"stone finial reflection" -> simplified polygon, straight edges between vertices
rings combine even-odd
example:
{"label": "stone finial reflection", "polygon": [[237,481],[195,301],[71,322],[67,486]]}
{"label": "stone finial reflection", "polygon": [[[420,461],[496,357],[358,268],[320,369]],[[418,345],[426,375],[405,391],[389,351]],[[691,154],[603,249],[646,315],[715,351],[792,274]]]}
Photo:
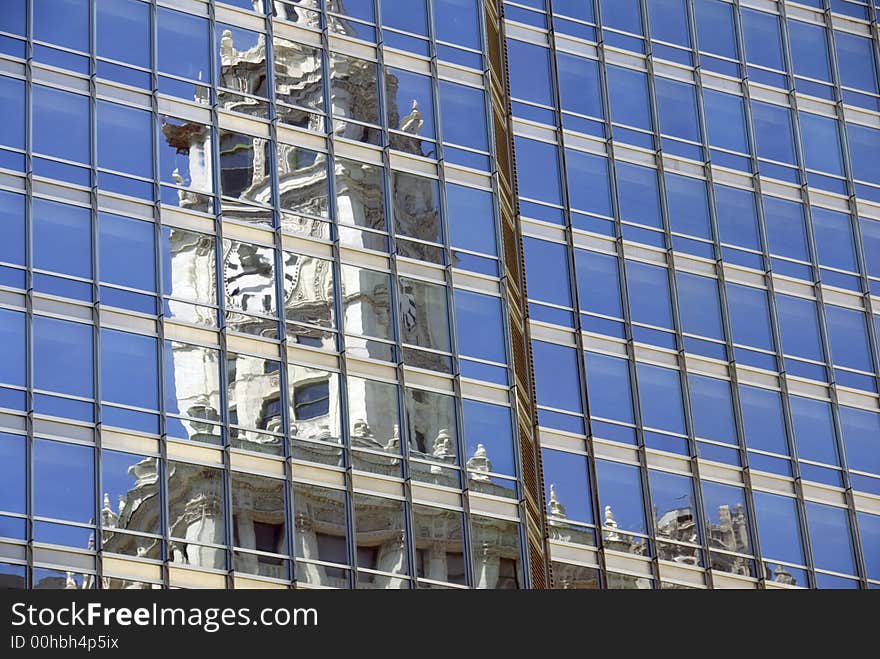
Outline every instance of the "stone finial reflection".
{"label": "stone finial reflection", "polygon": [[555,484],[550,484],[550,495],[548,505],[550,516],[556,519],[566,519],[566,508],[558,499]]}
{"label": "stone finial reflection", "polygon": [[482,443],[478,443],[473,456],[467,462],[467,469],[471,478],[476,481],[489,482],[490,478],[488,474],[491,470],[492,465],[485,447]]}

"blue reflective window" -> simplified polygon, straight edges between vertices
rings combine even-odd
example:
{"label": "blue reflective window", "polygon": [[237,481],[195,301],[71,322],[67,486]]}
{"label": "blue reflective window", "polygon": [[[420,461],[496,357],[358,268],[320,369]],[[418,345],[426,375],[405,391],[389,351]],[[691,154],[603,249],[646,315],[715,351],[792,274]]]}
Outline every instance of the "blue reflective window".
{"label": "blue reflective window", "polygon": [[746,57],[748,62],[778,70],[784,70],[785,68],[779,17],[774,14],[770,14],[743,7],[741,9]]}
{"label": "blue reflective window", "polygon": [[810,261],[808,247],[803,204],[774,197],[763,196],[767,232],[770,252],[774,254],[803,261]]}
{"label": "blue reflective window", "polygon": [[26,513],[26,477],[27,469],[26,464],[25,437],[3,433],[0,436],[0,473],[4,486],[0,491],[0,510],[10,512],[22,514]]}
{"label": "blue reflective window", "polygon": [[878,94],[877,68],[874,57],[873,45],[871,39],[846,32],[835,31],[835,39],[840,79],[842,85]]}
{"label": "blue reflective window", "polygon": [[89,0],[33,0],[33,10],[34,38],[80,51],[89,51]]}
{"label": "blue reflective window", "polygon": [[0,125],[0,145],[23,149],[25,145],[24,133],[25,127],[25,82],[0,75],[0,107],[3,107],[4,117]]}
{"label": "blue reflective window", "polygon": [[880,414],[862,409],[840,406],[840,418],[848,465],[852,469],[880,474]]}
{"label": "blue reflective window", "polygon": [[738,58],[736,43],[736,32],[733,13],[735,8],[729,3],[718,0],[695,0],[695,5],[698,33],[698,39],[700,50],[734,59]]}
{"label": "blue reflective window", "polygon": [[427,12],[425,0],[382,0],[382,23],[386,26],[416,34],[427,35]]}
{"label": "blue reflective window", "polygon": [[545,488],[545,502],[549,502],[551,485],[555,490],[558,500],[566,507],[565,515],[567,519],[587,523],[593,523],[588,466],[586,457],[579,455],[555,450],[543,449],[542,454],[542,466]]}
{"label": "blue reflective window", "polygon": [[99,217],[99,260],[101,281],[138,289],[154,291],[156,287],[155,274],[155,250],[154,227],[151,223],[103,213]]}
{"label": "blue reflective window", "polygon": [[454,184],[446,183],[446,206],[451,245],[457,247],[493,255],[497,254],[493,199],[491,192],[466,187]]}
{"label": "blue reflective window", "polygon": [[158,409],[158,368],[157,343],[156,338],[107,329],[101,329],[101,367],[102,399],[111,402],[150,409]]}
{"label": "blue reflective window", "polygon": [[92,326],[84,324],[40,316],[35,316],[33,320],[34,346],[33,352],[34,388],[78,396],[93,397],[93,337]]}
{"label": "blue reflective window", "polygon": [[860,218],[860,225],[862,240],[864,247],[864,253],[868,275],[872,277],[880,277],[880,222],[875,221],[864,218]]}
{"label": "blue reflective window", "polygon": [[602,21],[605,26],[636,34],[642,34],[642,29],[640,5],[639,0],[600,0],[600,4],[602,13]]}
{"label": "blue reflective window", "polygon": [[822,401],[796,396],[789,396],[793,425],[793,429],[799,458],[834,465],[838,463],[834,423],[830,404]]}
{"label": "blue reflective window", "polygon": [[157,11],[157,50],[159,71],[186,78],[209,82],[211,78],[210,67],[210,50],[207,20],[188,14],[158,6]]}
{"label": "blue reflective window", "polygon": [[731,391],[729,382],[691,373],[688,377],[688,381],[695,437],[709,439],[730,444],[736,444],[737,440]]}
{"label": "blue reflective window", "polygon": [[648,12],[652,39],[660,40],[685,46],[690,46],[690,40],[688,28],[687,0],[648,0]]}
{"label": "blue reflective window", "polygon": [[475,49],[481,49],[480,31],[481,21],[481,6],[478,0],[434,0],[434,7],[435,33],[438,40],[454,43]]}
{"label": "blue reflective window", "polygon": [[660,208],[659,185],[656,170],[620,161],[616,163],[616,173],[620,213],[622,220],[658,228],[662,227],[662,220]]}
{"label": "blue reflective window", "polygon": [[25,238],[24,207],[25,197],[22,195],[4,191],[0,191],[0,261],[24,266]]}
{"label": "blue reflective window", "polygon": [[604,114],[599,79],[599,65],[597,61],[559,52],[557,56],[557,72],[559,80],[559,91],[562,109],[593,117],[601,118]]}
{"label": "blue reflective window", "polygon": [[671,329],[673,325],[670,291],[669,287],[668,272],[666,268],[628,260],[626,264],[626,272],[630,305],[633,322],[637,322]]}
{"label": "blue reflective window", "polygon": [[732,333],[734,343],[760,348],[767,350],[773,350],[773,340],[766,291],[737,284],[727,283],[726,286]]}
{"label": "blue reflective window", "polygon": [[79,277],[91,278],[91,212],[89,208],[79,207],[41,199],[34,199],[32,225],[34,267]]}
{"label": "blue reflective window", "polygon": [[[711,547],[748,554],[752,551],[748,530],[748,519],[743,488],[702,480],[701,485],[703,496],[704,511],[709,531]],[[728,539],[726,531],[729,528],[732,520],[741,519],[743,523],[741,527],[744,532],[736,534],[734,538]],[[717,530],[723,533],[712,532]]]}
{"label": "blue reflective window", "polygon": [[703,94],[709,141],[712,146],[742,153],[749,153],[748,140],[743,97],[704,88]]}
{"label": "blue reflective window", "polygon": [[[411,111],[417,104],[422,123],[417,131],[419,135],[431,139],[436,137],[435,131],[433,89],[431,78],[426,76],[400,69],[385,67],[386,96],[386,112],[390,129],[406,130],[405,123]],[[443,127],[450,128],[452,135],[447,137],[447,141],[463,143],[456,138],[454,127],[455,110],[451,108],[452,120],[447,120]],[[456,99],[456,85],[448,84],[445,88],[447,95],[447,107],[451,99]],[[466,88],[462,91],[476,92],[477,101],[481,106],[482,96],[480,90]],[[471,110],[471,123],[478,125],[475,120],[480,114]],[[458,135],[460,139],[466,135]]]}
{"label": "blue reflective window", "polygon": [[758,157],[790,164],[795,164],[794,138],[791,115],[789,108],[760,102],[752,100],[751,104]]}
{"label": "blue reflective window", "polygon": [[152,178],[152,129],[153,123],[150,112],[113,103],[97,101],[97,144],[98,166],[147,178]]}
{"label": "blue reflective window", "polygon": [[684,272],[678,271],[676,276],[681,324],[683,332],[723,340],[723,330],[717,279],[700,276]]}
{"label": "blue reflective window", "polygon": [[588,22],[594,22],[594,10],[592,0],[554,0],[553,5],[553,13],[568,16]]}
{"label": "blue reflective window", "polygon": [[846,509],[833,507],[808,501],[805,505],[809,534],[814,565],[817,569],[822,569],[849,574],[856,573],[849,516]]}
{"label": "blue reflective window", "polygon": [[665,178],[670,227],[672,231],[710,239],[711,234],[706,184],[704,180],[666,173]]}
{"label": "blue reflective window", "polygon": [[504,323],[500,298],[475,293],[455,288],[455,315],[457,324],[458,350],[463,355],[502,363],[506,362],[504,331]]}
{"label": "blue reflective window", "polygon": [[848,214],[817,207],[812,207],[813,225],[819,264],[826,266],[854,272],[858,270],[851,218]]}
{"label": "blue reflective window", "polygon": [[548,49],[540,46],[515,40],[508,40],[508,66],[510,73],[510,85],[511,95],[516,98],[545,105],[553,105],[553,99],[550,78],[550,54]]}
{"label": "blue reflective window", "polygon": [[0,308],[0,383],[21,386],[26,386],[26,346],[25,339],[26,333],[25,314],[20,312]]}
{"label": "blue reflective window", "polygon": [[637,372],[639,391],[639,398],[643,424],[647,427],[684,434],[686,431],[679,375],[678,371],[642,363],[637,363]]}
{"label": "blue reflective window", "polygon": [[33,449],[33,502],[35,515],[43,516],[89,524],[94,524],[95,494],[93,449],[89,447],[35,438]]}
{"label": "blue reflective window", "polygon": [[873,368],[868,340],[867,328],[865,314],[860,311],[825,304],[825,313],[831,346],[832,360],[835,366],[839,366],[873,372]]}
{"label": "blue reflective window", "polygon": [[843,172],[842,154],[839,129],[837,119],[801,112],[800,117],[800,123],[806,167],[842,176]]}
{"label": "blue reflective window", "polygon": [[516,475],[514,460],[512,426],[510,408],[466,399],[462,401],[463,409],[463,418],[466,455],[472,456],[480,443],[484,446],[492,463],[492,472],[510,475]]}
{"label": "blue reflective window", "polygon": [[615,256],[582,250],[575,250],[575,258],[578,287],[579,306],[581,310],[619,318],[623,318],[618,260]]}
{"label": "blue reflective window", "polygon": [[859,512],[857,521],[859,528],[862,547],[862,551],[865,561],[867,576],[871,579],[880,580],[880,516]]}
{"label": "blue reflective window", "polygon": [[612,217],[611,196],[608,162],[604,157],[566,149],[566,166],[568,182],[569,202],[572,208]]}
{"label": "blue reflective window", "polygon": [[96,0],[96,15],[97,55],[146,68],[150,68],[150,6],[144,3],[136,0]]}
{"label": "blue reflective window", "polygon": [[2,31],[24,36],[26,35],[27,0],[8,0],[4,5],[4,10],[0,15],[0,31]]}
{"label": "blue reflective window", "polygon": [[633,423],[633,405],[632,390],[628,360],[590,352],[585,352],[585,359],[590,416],[611,419],[628,423]]}
{"label": "blue reflective window", "polygon": [[35,84],[32,89],[33,109],[33,147],[35,152],[83,163],[90,163],[89,101],[88,97],[45,87]]}
{"label": "blue reflective window", "polygon": [[[695,500],[692,479],[689,477],[651,469],[648,473],[652,505],[654,513],[657,537],[665,537],[675,540],[683,540],[681,530],[689,523],[695,522]],[[698,543],[701,533],[698,529],[699,525],[695,524],[691,530],[694,536],[685,538]]]}
{"label": "blue reflective window", "polygon": [[754,192],[715,184],[714,189],[719,233],[722,242],[756,250],[761,249],[756,206]]}
{"label": "blue reflective window", "polygon": [[795,500],[787,497],[756,491],[754,496],[761,552],[765,560],[779,560],[799,564],[804,564],[804,554],[799,521],[800,517]]}
{"label": "blue reflective window", "polygon": [[557,149],[555,145],[524,138],[515,137],[515,147],[517,158],[517,177],[518,191],[521,196],[556,204],[561,204],[561,182]]}
{"label": "blue reflective window", "polygon": [[483,90],[441,80],[439,86],[439,92],[441,119],[442,135],[444,141],[484,151],[489,150],[485,116],[485,99]]}
{"label": "blue reflective window", "polygon": [[645,513],[643,499],[643,492],[639,467],[603,460],[596,460],[597,486],[599,496],[600,508],[607,514],[609,507],[620,530],[638,533],[646,533]]}
{"label": "blue reflective window", "polygon": [[742,409],[746,445],[750,448],[787,455],[789,451],[787,442],[781,396],[778,392],[745,385],[740,385],[739,389]]}
{"label": "blue reflective window", "polygon": [[823,26],[811,24],[793,20],[788,20],[788,26],[793,67],[796,75],[827,81],[831,81],[830,70],[830,61],[826,31]]}
{"label": "blue reflective window", "polygon": [[824,362],[824,358],[819,331],[819,324],[815,301],[781,294],[776,294],[777,312],[783,350],[785,354]]}
{"label": "blue reflective window", "polygon": [[568,307],[572,307],[569,285],[569,277],[567,261],[567,249],[565,245],[545,241],[527,237],[523,241],[526,265],[527,287],[529,298],[541,301]]}
{"label": "blue reflective window", "polygon": [[580,394],[581,389],[578,372],[577,353],[575,349],[539,341],[532,341],[532,347],[534,358],[535,381],[537,400],[540,405],[581,413],[582,409]]}
{"label": "blue reflective window", "polygon": [[664,134],[697,142],[701,141],[700,129],[696,101],[696,91],[694,85],[665,78],[659,77],[654,80],[659,112],[660,131]]}
{"label": "blue reflective window", "polygon": [[876,158],[878,147],[880,143],[880,130],[851,123],[847,123],[847,133],[854,178],[864,181],[880,185],[880,158]]}
{"label": "blue reflective window", "polygon": [[647,75],[643,72],[612,65],[608,65],[606,69],[610,99],[611,117],[614,122],[648,130],[652,129],[647,81]]}

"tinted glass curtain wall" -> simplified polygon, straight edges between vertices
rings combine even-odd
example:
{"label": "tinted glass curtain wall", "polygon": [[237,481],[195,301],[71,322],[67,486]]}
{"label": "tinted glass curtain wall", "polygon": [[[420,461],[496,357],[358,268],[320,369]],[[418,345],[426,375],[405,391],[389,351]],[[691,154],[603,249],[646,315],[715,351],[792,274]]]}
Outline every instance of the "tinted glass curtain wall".
{"label": "tinted glass curtain wall", "polygon": [[880,585],[880,400],[877,389],[880,267],[880,97],[877,0],[728,1],[708,0],[5,0],[0,17],[0,586],[17,588],[312,587],[363,588],[876,588]]}

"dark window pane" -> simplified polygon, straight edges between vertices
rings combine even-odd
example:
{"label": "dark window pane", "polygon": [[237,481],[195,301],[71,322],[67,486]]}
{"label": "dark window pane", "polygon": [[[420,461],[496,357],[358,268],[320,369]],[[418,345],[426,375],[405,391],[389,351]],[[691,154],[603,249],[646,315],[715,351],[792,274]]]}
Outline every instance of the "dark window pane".
{"label": "dark window pane", "polygon": [[706,188],[706,181],[667,173],[665,177],[670,226],[673,231],[687,234],[707,239],[711,238],[708,202]]}
{"label": "dark window pane", "polygon": [[566,165],[568,181],[569,203],[572,208],[606,216],[612,216],[611,197],[608,163],[606,158],[568,149],[566,153]]}
{"label": "dark window pane", "polygon": [[435,0],[434,6],[435,35],[438,40],[450,42],[472,48],[481,49],[480,41],[481,11],[477,0]]}
{"label": "dark window pane", "polygon": [[770,350],[774,349],[767,297],[766,291],[736,284],[727,283],[727,296],[734,343]]}
{"label": "dark window pane", "polygon": [[689,84],[665,78],[657,77],[655,84],[659,112],[660,130],[664,134],[697,142],[701,141],[699,122],[697,112],[695,87]]}
{"label": "dark window pane", "polygon": [[778,16],[743,7],[741,10],[746,53],[746,57],[748,62],[780,70],[785,69],[780,28]]}
{"label": "dark window pane", "polygon": [[648,95],[647,78],[645,73],[612,65],[606,67],[611,107],[611,117],[614,122],[648,130],[652,128]]}
{"label": "dark window pane", "polygon": [[770,252],[774,254],[804,261],[809,261],[807,240],[803,204],[772,197],[763,197]]}

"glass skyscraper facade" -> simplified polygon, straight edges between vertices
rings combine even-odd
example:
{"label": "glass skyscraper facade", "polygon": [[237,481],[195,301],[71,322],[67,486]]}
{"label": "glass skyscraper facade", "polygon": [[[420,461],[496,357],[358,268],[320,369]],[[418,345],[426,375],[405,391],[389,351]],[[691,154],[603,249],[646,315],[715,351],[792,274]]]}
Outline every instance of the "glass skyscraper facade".
{"label": "glass skyscraper facade", "polygon": [[880,584],[880,295],[880,98],[877,0],[519,0],[0,0],[0,586],[36,588],[877,588]]}

